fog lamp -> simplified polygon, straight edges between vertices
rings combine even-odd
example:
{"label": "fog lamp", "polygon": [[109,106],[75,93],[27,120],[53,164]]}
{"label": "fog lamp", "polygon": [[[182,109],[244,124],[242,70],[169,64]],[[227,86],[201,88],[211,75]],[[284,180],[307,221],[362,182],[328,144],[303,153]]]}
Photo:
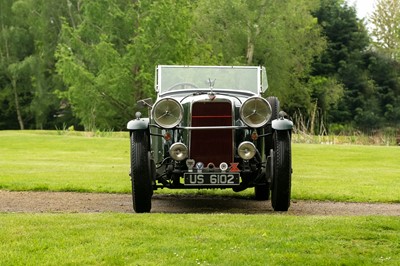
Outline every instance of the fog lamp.
{"label": "fog lamp", "polygon": [[255,156],[256,152],[256,148],[254,144],[248,141],[245,141],[240,144],[238,148],[238,153],[241,158],[245,160],[249,160],[253,158]]}
{"label": "fog lamp", "polygon": [[187,146],[184,144],[179,142],[177,143],[172,144],[169,150],[169,153],[172,158],[173,159],[177,161],[181,161],[187,158],[188,152]]}

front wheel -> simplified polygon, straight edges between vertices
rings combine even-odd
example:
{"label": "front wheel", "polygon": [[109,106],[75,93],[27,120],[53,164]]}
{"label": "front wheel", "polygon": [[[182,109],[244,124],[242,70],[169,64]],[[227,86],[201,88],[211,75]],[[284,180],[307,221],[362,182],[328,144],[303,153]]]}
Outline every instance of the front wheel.
{"label": "front wheel", "polygon": [[139,213],[150,212],[151,208],[151,198],[153,193],[150,163],[149,142],[149,135],[148,131],[144,130],[131,131],[131,170],[132,194],[133,208],[135,212]]}
{"label": "front wheel", "polygon": [[272,206],[275,211],[287,211],[290,205],[291,189],[291,176],[292,172],[291,155],[291,146],[290,131],[274,131],[274,147],[273,170],[272,191],[271,196]]}

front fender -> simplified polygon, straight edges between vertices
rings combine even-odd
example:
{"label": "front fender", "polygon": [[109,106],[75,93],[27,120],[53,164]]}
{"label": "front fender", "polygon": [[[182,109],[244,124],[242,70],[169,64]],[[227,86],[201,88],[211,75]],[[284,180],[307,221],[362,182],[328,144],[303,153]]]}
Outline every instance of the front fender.
{"label": "front fender", "polygon": [[280,118],[272,121],[272,128],[276,130],[291,130],[293,127],[293,123],[292,121],[285,118]]}
{"label": "front fender", "polygon": [[147,129],[149,126],[150,121],[149,118],[136,118],[138,119],[130,120],[127,124],[127,129],[130,130],[140,130]]}

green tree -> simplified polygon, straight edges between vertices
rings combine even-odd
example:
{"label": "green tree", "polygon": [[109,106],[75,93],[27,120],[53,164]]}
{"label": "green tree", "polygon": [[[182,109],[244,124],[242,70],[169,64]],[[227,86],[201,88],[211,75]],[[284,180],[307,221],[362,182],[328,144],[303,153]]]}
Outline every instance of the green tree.
{"label": "green tree", "polygon": [[136,97],[154,96],[154,74],[155,66],[159,64],[181,64],[185,65],[196,64],[213,64],[214,62],[211,58],[210,53],[211,47],[207,44],[202,44],[196,39],[192,30],[192,26],[194,22],[193,11],[195,3],[190,0],[159,0],[157,1],[145,1],[141,2],[137,9],[139,14],[134,35],[132,44],[129,47],[129,52],[132,58],[134,73],[134,86],[137,92]]}
{"label": "green tree", "polygon": [[30,114],[33,118],[33,126],[38,129],[42,129],[46,127],[50,119],[51,122],[59,106],[57,98],[54,92],[62,87],[62,83],[57,78],[55,71],[55,63],[54,52],[58,42],[58,38],[61,27],[61,22],[60,17],[67,15],[68,9],[67,2],[40,0],[20,0],[14,4],[15,15],[24,19],[29,26],[29,32],[32,37],[33,41],[34,50],[31,55],[32,61],[32,66],[30,79],[32,98],[29,104]]}
{"label": "green tree", "polygon": [[212,46],[210,58],[220,64],[233,64],[266,65],[269,79],[269,93],[279,97],[287,110],[291,113],[298,109],[309,110],[311,106],[309,92],[306,81],[309,76],[311,64],[314,58],[322,52],[324,45],[324,41],[320,36],[320,29],[315,18],[311,15],[311,11],[317,8],[318,1],[283,1],[261,0],[256,1],[234,0],[226,0],[218,1],[204,0],[199,1],[195,13],[194,31],[198,42]]}
{"label": "green tree", "polygon": [[400,125],[400,63],[384,54],[375,51],[367,54],[367,64],[371,77],[374,81],[377,93],[376,98],[379,100],[380,114],[384,121],[386,126],[399,127]]}
{"label": "green tree", "polygon": [[[321,8],[315,13],[319,23],[322,27],[328,43],[327,48],[319,59],[315,60],[313,75],[337,80],[336,84],[343,84],[343,96],[337,103],[337,108],[330,108],[327,119],[329,123],[340,123],[344,124],[356,122],[357,126],[367,126],[371,123],[364,123],[367,121],[380,123],[378,112],[372,110],[376,104],[374,101],[375,93],[375,88],[373,82],[370,78],[365,63],[364,56],[369,44],[369,38],[368,33],[362,21],[358,20],[356,14],[354,7],[350,7],[342,0],[321,0]],[[327,107],[319,106],[323,109]],[[364,118],[368,116],[368,120]]]}
{"label": "green tree", "polygon": [[377,48],[383,53],[396,60],[400,61],[400,0],[377,0],[375,5],[375,9],[372,14],[370,18],[370,22],[372,23],[372,29],[371,34],[374,40],[373,45]]}
{"label": "green tree", "polygon": [[343,84],[339,83],[335,77],[329,76],[311,76],[308,82],[310,93],[311,98],[314,103],[314,107],[307,117],[310,121],[308,130],[312,134],[316,133],[321,134],[325,133],[326,127],[329,122],[330,112],[337,109],[339,101],[343,97],[344,91]]}
{"label": "green tree", "polygon": [[[0,40],[1,75],[2,85],[0,96],[1,104],[7,108],[1,110],[3,117],[15,116],[20,129],[24,129],[26,123],[29,118],[29,112],[27,103],[29,103],[31,90],[29,82],[29,78],[31,71],[32,58],[30,56],[33,52],[33,39],[29,32],[29,26],[24,19],[14,15],[15,11],[18,7],[18,2],[10,1],[0,1],[0,7],[1,11],[0,16],[0,24],[1,29]],[[6,124],[1,126],[8,127]]]}
{"label": "green tree", "polygon": [[127,49],[133,35],[135,22],[137,15],[134,4],[130,1],[116,0],[112,1],[87,1],[78,8],[78,6],[73,7],[79,14],[79,20],[75,20],[74,23],[63,23],[62,38],[56,51],[57,63],[57,70],[67,87],[67,91],[60,91],[59,96],[65,98],[71,105],[75,115],[80,119],[86,130],[121,128],[126,122],[128,116],[132,116],[132,98],[133,90],[132,85],[133,81],[132,68],[132,59]]}
{"label": "green tree", "polygon": [[[35,128],[39,129],[48,128],[54,128],[54,117],[59,107],[58,100],[54,92],[64,86],[55,73],[55,63],[54,52],[58,42],[58,38],[61,27],[61,22],[60,18],[64,16],[72,19],[69,15],[69,6],[75,0],[61,1],[33,0],[19,0],[17,1],[1,1],[1,42],[0,55],[2,59],[2,90],[0,95],[4,108],[2,108],[6,120],[15,112],[19,122],[19,128]],[[8,121],[4,127],[14,127]]]}
{"label": "green tree", "polygon": [[88,1],[83,4],[80,15],[81,21],[75,25],[63,24],[62,41],[57,48],[57,69],[69,89],[59,94],[68,99],[73,107],[75,115],[81,119],[86,130],[93,130],[97,128],[108,129],[120,129],[125,127],[126,122],[134,117],[136,108],[135,103],[138,99],[154,96],[154,72],[156,64],[193,64],[200,63],[204,49],[197,45],[192,36],[192,0],[178,0],[140,1],[134,2],[126,0],[115,0],[111,1]]}

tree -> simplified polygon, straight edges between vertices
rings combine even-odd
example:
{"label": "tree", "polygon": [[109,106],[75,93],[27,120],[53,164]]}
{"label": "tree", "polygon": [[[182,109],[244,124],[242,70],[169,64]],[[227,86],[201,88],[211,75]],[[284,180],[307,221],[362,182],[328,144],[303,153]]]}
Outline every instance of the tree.
{"label": "tree", "polygon": [[72,104],[75,115],[81,119],[86,130],[93,130],[97,128],[108,129],[122,129],[134,115],[136,108],[135,102],[139,99],[154,96],[154,72],[156,64],[195,64],[201,62],[202,54],[202,48],[196,44],[193,38],[191,28],[192,20],[192,0],[178,0],[140,1],[134,2],[126,0],[114,0],[110,1],[96,1],[86,2],[82,7],[80,16],[82,21],[74,25],[63,24],[63,36],[57,50],[57,69],[69,89],[61,94]]}
{"label": "tree", "polygon": [[371,77],[374,81],[377,93],[376,98],[379,102],[380,115],[384,120],[385,126],[390,126],[399,127],[400,125],[400,62],[396,61],[384,54],[375,51],[371,51],[366,56],[368,69]]}
{"label": "tree", "polygon": [[308,82],[310,93],[311,101],[315,102],[314,103],[314,107],[305,119],[309,118],[310,122],[309,129],[310,133],[313,134],[316,132],[322,134],[325,130],[327,125],[331,119],[330,114],[332,110],[336,110],[338,106],[339,101],[344,95],[344,90],[343,86],[335,77],[329,76],[316,76],[311,76]]}
{"label": "tree", "polygon": [[196,3],[190,0],[160,0],[156,1],[144,1],[137,7],[138,18],[132,44],[128,46],[128,50],[131,55],[133,64],[134,88],[137,93],[136,96],[154,96],[154,74],[155,66],[159,64],[181,64],[185,65],[196,64],[212,64],[215,62],[210,54],[211,46],[207,43],[201,43],[198,39],[192,28],[195,21],[193,13],[193,9]]}
{"label": "tree", "polygon": [[0,95],[3,105],[7,106],[7,110],[1,110],[6,113],[1,116],[7,116],[7,113],[16,117],[20,129],[24,130],[26,120],[29,119],[28,115],[29,111],[26,102],[29,101],[30,88],[27,79],[29,80],[31,65],[32,61],[30,56],[33,51],[33,42],[32,37],[29,33],[29,27],[25,21],[14,14],[17,4],[12,1],[1,1],[0,8],[2,11],[0,17],[1,28],[0,43],[0,56],[2,64],[0,64],[3,83],[3,87]]}
{"label": "tree", "polygon": [[311,11],[317,8],[318,1],[283,1],[261,0],[256,1],[234,0],[225,0],[219,1],[203,0],[198,2],[195,12],[194,30],[197,41],[211,46],[210,61],[218,64],[265,65],[267,69],[269,80],[269,93],[278,96],[288,112],[292,113],[299,108],[308,111],[311,106],[306,80],[309,76],[313,59],[321,53],[324,47],[324,41],[320,36],[320,29],[315,18],[311,15]]}
{"label": "tree", "polygon": [[356,12],[354,7],[350,7],[342,0],[322,0],[320,9],[315,13],[319,23],[322,27],[328,43],[327,48],[323,53],[321,57],[316,59],[314,66],[313,75],[335,79],[337,84],[343,84],[343,97],[337,100],[336,107],[329,110],[327,119],[329,123],[351,124],[354,120],[359,125],[368,120],[362,118],[363,114],[367,116],[367,111],[369,118],[374,115],[374,120],[378,119],[378,113],[370,111],[373,104],[373,99],[375,95],[375,90],[374,85],[370,78],[365,64],[364,55],[369,45],[369,40],[368,33],[363,23],[357,19]]}
{"label": "tree", "polygon": [[141,98],[154,97],[154,67],[159,64],[240,65],[266,65],[269,81],[268,93],[279,97],[284,108],[290,114],[300,112],[312,120],[319,114],[329,123],[351,124],[359,128],[385,125],[399,119],[399,75],[398,58],[399,0],[379,0],[373,18],[375,47],[371,48],[368,33],[363,22],[357,19],[355,9],[346,5],[344,0],[288,0],[284,1],[264,0],[247,1],[243,0],[156,0],[142,1],[120,0],[63,0],[59,1],[37,0],[1,0],[0,8],[0,128],[53,128],[63,123],[69,125],[79,123],[87,130],[106,129],[123,129],[128,120],[132,119],[136,110],[135,102]]}
{"label": "tree", "polygon": [[375,9],[370,17],[370,21],[373,25],[371,33],[374,41],[373,43],[375,47],[392,58],[399,61],[400,59],[400,0],[377,0],[376,2]]}
{"label": "tree", "polygon": [[126,50],[133,35],[135,21],[137,14],[131,1],[115,0],[113,1],[88,1],[78,7],[77,5],[73,7],[79,14],[79,19],[72,23],[64,22],[62,29],[62,36],[56,52],[57,63],[56,64],[57,70],[67,87],[67,91],[60,91],[59,95],[71,104],[75,116],[81,120],[85,130],[108,129],[121,129],[128,119],[133,114],[132,91],[133,76],[131,70],[132,63],[130,55]]}
{"label": "tree", "polygon": [[30,77],[31,93],[31,100],[29,104],[29,112],[33,119],[32,126],[37,129],[42,129],[46,127],[49,120],[52,121],[59,106],[58,100],[54,92],[62,88],[63,84],[57,79],[55,71],[55,63],[54,52],[58,42],[58,38],[61,27],[61,22],[60,18],[66,15],[68,7],[66,2],[54,1],[50,2],[45,0],[20,0],[15,3],[13,7],[14,12],[17,17],[24,18],[25,23],[29,26],[29,32],[32,37],[33,43],[33,50],[30,56],[32,61]]}
{"label": "tree", "polygon": [[[32,0],[19,0],[17,1],[1,1],[1,16],[0,56],[2,60],[0,75],[3,82],[0,98],[2,103],[5,120],[14,115],[18,118],[19,128],[35,128],[39,129],[48,128],[53,128],[54,117],[59,106],[55,91],[64,85],[55,73],[55,63],[54,52],[56,47],[61,26],[61,17],[68,17],[68,6],[76,0],[60,1]],[[3,126],[14,128],[13,123],[9,121]]]}

